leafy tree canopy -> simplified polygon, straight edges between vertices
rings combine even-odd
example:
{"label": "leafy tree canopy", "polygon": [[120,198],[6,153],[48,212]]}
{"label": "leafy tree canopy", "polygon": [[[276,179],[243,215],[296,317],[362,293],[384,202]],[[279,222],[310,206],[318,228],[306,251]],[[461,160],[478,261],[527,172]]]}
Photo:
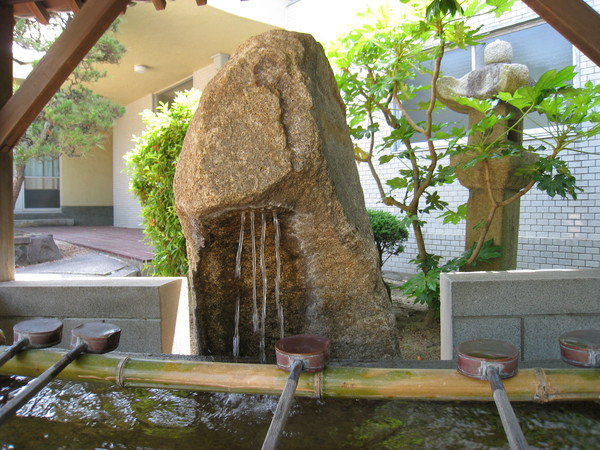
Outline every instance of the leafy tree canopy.
{"label": "leafy tree canopy", "polygon": [[[572,67],[550,71],[543,75],[534,86],[524,86],[513,94],[501,93],[494,100],[454,99],[480,112],[482,118],[468,129],[437,121],[434,112],[444,106],[437,100],[437,85],[444,56],[449,49],[477,45],[482,36],[479,29],[471,26],[471,19],[482,14],[502,14],[512,7],[514,0],[397,0],[374,10],[368,10],[363,16],[363,23],[339,38],[329,49],[328,55],[336,73],[336,79],[346,106],[349,130],[356,143],[355,154],[357,161],[368,164],[383,203],[397,208],[411,228],[419,252],[413,260],[419,272],[402,287],[405,293],[430,306],[433,311],[439,311],[439,276],[441,272],[460,270],[475,263],[489,261],[498,256],[501,249],[488,238],[490,225],[497,211],[520,198],[535,187],[554,197],[575,198],[580,189],[563,155],[565,151],[581,151],[577,143],[600,133],[600,118],[596,110],[600,102],[600,88],[589,83],[576,89],[569,82],[575,75]],[[487,175],[488,192],[492,192],[493,171],[489,168],[492,160],[536,152],[538,160],[518,172],[529,182],[510,198],[498,200],[491,197],[488,217],[474,228],[479,232],[478,242],[457,259],[429,253],[424,230],[431,213],[446,223],[458,223],[466,219],[466,204],[452,210],[443,196],[442,186],[455,182],[456,172],[449,158],[459,155],[469,155],[464,169],[479,163]],[[533,112],[544,117],[542,125],[547,133],[536,149],[504,138],[511,133],[523,133],[522,123]],[[489,136],[498,125],[507,130],[496,139],[467,140],[472,135]],[[501,115],[496,107],[500,100],[513,106],[515,113]],[[384,166],[391,163],[399,167],[397,176],[383,178]]]}
{"label": "leafy tree canopy", "polygon": [[173,183],[176,166],[186,133],[198,105],[201,92],[193,90],[178,92],[172,104],[160,104],[156,112],[147,110],[142,114],[146,129],[142,135],[135,138],[136,146],[134,150],[126,155],[127,169],[131,177],[130,188],[142,204],[142,215],[145,235],[154,246],[154,255],[151,268],[156,276],[182,276],[187,274],[188,268],[185,238],[175,210]]}

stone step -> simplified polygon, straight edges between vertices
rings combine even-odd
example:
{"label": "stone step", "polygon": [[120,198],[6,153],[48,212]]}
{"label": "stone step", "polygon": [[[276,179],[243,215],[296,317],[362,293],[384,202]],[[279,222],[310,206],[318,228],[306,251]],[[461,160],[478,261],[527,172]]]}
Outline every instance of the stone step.
{"label": "stone step", "polygon": [[37,227],[46,226],[74,226],[74,218],[38,218],[36,219],[18,219],[14,220],[14,224],[15,228]]}

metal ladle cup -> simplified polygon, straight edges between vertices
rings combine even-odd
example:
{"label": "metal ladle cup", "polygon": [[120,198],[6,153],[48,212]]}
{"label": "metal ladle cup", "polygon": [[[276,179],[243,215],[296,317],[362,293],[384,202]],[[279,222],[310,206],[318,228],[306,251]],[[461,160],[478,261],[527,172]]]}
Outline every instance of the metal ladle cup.
{"label": "metal ladle cup", "polygon": [[20,351],[26,348],[44,348],[53,346],[61,342],[63,325],[61,321],[54,319],[32,319],[17,323],[13,328],[14,340],[13,344],[0,354],[0,366],[3,365]]}
{"label": "metal ladle cup", "polygon": [[562,334],[559,338],[559,342],[561,354],[561,359],[566,363],[580,367],[589,368],[600,368],[600,330],[594,329],[586,329],[570,331]]}
{"label": "metal ladle cup", "polygon": [[303,370],[307,372],[317,372],[323,370],[329,361],[329,353],[330,341],[326,338],[318,335],[304,334],[287,337],[277,341],[275,345],[277,364],[280,369],[290,372],[262,447],[262,450],[272,450],[277,448],[286,422],[300,375]]}
{"label": "metal ladle cup", "polygon": [[457,347],[458,359],[458,365],[457,370],[462,374],[469,377],[489,381],[492,390],[493,398],[497,408],[511,449],[525,449],[529,448],[507,395],[501,380],[516,375],[518,368],[519,350],[511,344],[506,342],[488,339],[463,342]]}
{"label": "metal ladle cup", "polygon": [[25,386],[17,395],[9,400],[0,410],[0,424],[4,423],[9,418],[28,401],[32,398],[60,373],[61,371],[84,352],[99,354],[110,352],[118,347],[121,330],[116,326],[106,323],[88,323],[76,327],[72,332],[72,344],[73,348],[68,352],[58,361],[39,376]]}

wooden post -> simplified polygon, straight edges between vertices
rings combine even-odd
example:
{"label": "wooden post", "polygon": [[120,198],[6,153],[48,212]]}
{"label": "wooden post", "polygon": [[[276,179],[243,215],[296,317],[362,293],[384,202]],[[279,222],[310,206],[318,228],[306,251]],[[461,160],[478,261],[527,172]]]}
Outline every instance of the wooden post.
{"label": "wooden post", "polygon": [[[0,281],[9,281],[14,279],[14,230],[12,188],[13,167],[12,152],[0,153]],[[12,68],[12,53],[13,31],[14,25],[12,4],[0,3],[0,108],[8,101],[12,94],[13,73]]]}

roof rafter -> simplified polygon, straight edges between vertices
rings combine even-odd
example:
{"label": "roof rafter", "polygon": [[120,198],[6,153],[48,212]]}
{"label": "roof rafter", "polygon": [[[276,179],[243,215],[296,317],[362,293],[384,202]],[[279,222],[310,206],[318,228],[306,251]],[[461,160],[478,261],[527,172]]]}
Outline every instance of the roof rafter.
{"label": "roof rafter", "polygon": [[152,2],[156,10],[164,10],[166,7],[166,0],[152,0]]}
{"label": "roof rafter", "polygon": [[30,1],[25,4],[31,13],[33,14],[37,21],[45,25],[49,24],[50,17],[50,13],[46,9],[43,3],[38,1]]}
{"label": "roof rafter", "polygon": [[560,33],[581,51],[593,61],[596,65],[600,66],[600,16],[595,10],[582,0],[522,0],[528,6]]}
{"label": "roof rafter", "polygon": [[0,151],[5,152],[11,149],[25,132],[27,128],[101,36],[121,13],[130,0],[88,0],[85,5],[69,24],[53,45],[16,92],[0,110]]}
{"label": "roof rafter", "polygon": [[81,0],[66,0],[69,7],[74,13],[78,13],[83,5],[83,1]]}
{"label": "roof rafter", "polygon": [[[70,12],[78,13],[87,0],[0,0],[0,5],[13,5],[14,9],[14,17],[29,18],[34,17],[39,21],[43,23],[47,23],[51,13]],[[167,0],[131,0],[127,4],[140,3],[152,3],[157,11],[166,9],[167,4]],[[207,0],[196,0],[197,6],[202,6],[207,4]],[[123,11],[128,7],[126,6]]]}

